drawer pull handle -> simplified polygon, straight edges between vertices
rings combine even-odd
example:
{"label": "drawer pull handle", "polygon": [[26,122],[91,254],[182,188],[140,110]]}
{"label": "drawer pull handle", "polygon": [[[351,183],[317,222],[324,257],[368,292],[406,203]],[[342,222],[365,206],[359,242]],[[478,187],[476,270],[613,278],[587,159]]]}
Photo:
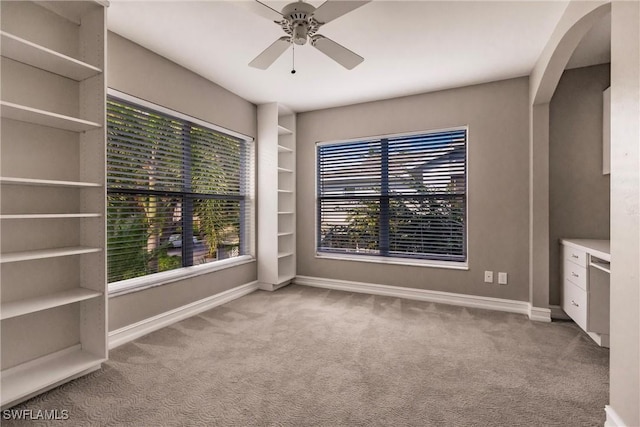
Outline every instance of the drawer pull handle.
{"label": "drawer pull handle", "polygon": [[574,272],[570,273],[572,274],[572,276],[577,278],[578,277],[580,276]]}
{"label": "drawer pull handle", "polygon": [[574,254],[570,255],[573,256],[571,257],[577,259],[580,257],[578,255]]}
{"label": "drawer pull handle", "polygon": [[575,307],[579,307],[579,303],[578,305],[574,300],[571,300],[571,304],[575,306]]}

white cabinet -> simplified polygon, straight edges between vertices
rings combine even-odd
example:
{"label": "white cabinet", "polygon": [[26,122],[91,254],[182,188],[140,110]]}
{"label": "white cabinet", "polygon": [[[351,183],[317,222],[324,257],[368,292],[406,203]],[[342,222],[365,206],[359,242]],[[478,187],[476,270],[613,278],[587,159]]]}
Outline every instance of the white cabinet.
{"label": "white cabinet", "polygon": [[562,308],[592,339],[602,346],[609,347],[609,274],[610,257],[608,240],[564,239],[562,243],[563,269]]}
{"label": "white cabinet", "polygon": [[98,1],[22,1],[1,3],[0,50],[2,95],[0,102],[1,129],[0,200],[0,224],[2,228],[0,255],[1,305],[1,405],[8,407],[47,389],[98,368],[107,357],[107,312],[105,244],[105,83],[106,4]]}
{"label": "white cabinet", "polygon": [[295,183],[296,115],[278,103],[271,103],[258,106],[258,146],[257,153],[258,175],[258,281],[261,289],[274,290],[291,282],[296,273],[296,216]]}

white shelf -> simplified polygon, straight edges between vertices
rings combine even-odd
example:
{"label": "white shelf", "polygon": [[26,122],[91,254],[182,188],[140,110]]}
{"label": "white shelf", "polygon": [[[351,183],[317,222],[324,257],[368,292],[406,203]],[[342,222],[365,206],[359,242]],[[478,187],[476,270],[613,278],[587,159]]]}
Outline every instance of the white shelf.
{"label": "white shelf", "polygon": [[294,255],[293,252],[279,252],[278,254],[278,258],[284,258],[289,257]]}
{"label": "white shelf", "polygon": [[0,220],[19,219],[53,219],[76,218],[97,218],[103,216],[98,213],[75,213],[73,214],[6,214],[0,215]]}
{"label": "white shelf", "polygon": [[277,215],[293,215],[294,213],[295,212],[285,211],[281,211],[277,213],[279,214]]}
{"label": "white shelf", "polygon": [[292,194],[293,192],[289,190],[278,189],[278,193],[288,194]]}
{"label": "white shelf", "polygon": [[2,320],[19,316],[56,307],[74,303],[101,296],[103,293],[83,288],[76,288],[33,298],[4,303],[0,305],[0,318]]}
{"label": "white shelf", "polygon": [[72,79],[77,81],[81,81],[93,76],[100,74],[102,70],[89,64],[59,53],[16,36],[0,30],[1,39],[0,44],[2,48],[1,52],[2,56]]}
{"label": "white shelf", "polygon": [[19,185],[42,186],[67,187],[78,188],[86,188],[101,187],[101,185],[97,183],[80,182],[72,181],[49,180],[39,179],[24,178],[4,177],[0,177],[0,184],[11,185]]}
{"label": "white shelf", "polygon": [[295,233],[291,232],[280,232],[279,234],[278,232],[278,237],[292,236]]}
{"label": "white shelf", "polygon": [[280,167],[278,167],[278,172],[283,173],[293,173],[293,171],[292,170]]}
{"label": "white shelf", "polygon": [[79,345],[65,350],[48,355],[3,371],[1,376],[2,406],[26,397],[40,390],[57,384],[73,376],[98,367],[105,359],[82,350]]}
{"label": "white shelf", "polygon": [[606,262],[598,261],[591,261],[589,265],[595,268],[603,271],[610,274],[610,263]]}
{"label": "white shelf", "polygon": [[21,105],[5,101],[0,101],[1,111],[1,116],[5,118],[66,130],[78,132],[101,128],[100,124],[82,119],[77,118]]}
{"label": "white shelf", "polygon": [[293,150],[289,148],[282,145],[278,145],[278,152],[293,152]]}
{"label": "white shelf", "polygon": [[77,255],[103,251],[99,248],[85,247],[63,247],[65,248],[60,248],[28,251],[20,252],[5,253],[0,255],[0,263],[6,263],[41,259]]}
{"label": "white shelf", "polygon": [[289,129],[283,126],[279,125],[278,126],[278,135],[289,135],[294,133]]}

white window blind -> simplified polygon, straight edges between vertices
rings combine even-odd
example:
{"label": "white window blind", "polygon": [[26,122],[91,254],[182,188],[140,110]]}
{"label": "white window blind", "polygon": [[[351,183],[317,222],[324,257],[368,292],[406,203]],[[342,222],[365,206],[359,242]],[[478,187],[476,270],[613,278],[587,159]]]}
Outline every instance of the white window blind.
{"label": "white window blind", "polygon": [[466,262],[466,129],[444,131],[350,142],[317,144],[318,252],[369,255],[449,261]]}
{"label": "white window blind", "polygon": [[113,282],[247,254],[247,231],[249,227],[249,142],[207,127],[114,97],[109,95],[107,105],[107,181],[108,281]]}

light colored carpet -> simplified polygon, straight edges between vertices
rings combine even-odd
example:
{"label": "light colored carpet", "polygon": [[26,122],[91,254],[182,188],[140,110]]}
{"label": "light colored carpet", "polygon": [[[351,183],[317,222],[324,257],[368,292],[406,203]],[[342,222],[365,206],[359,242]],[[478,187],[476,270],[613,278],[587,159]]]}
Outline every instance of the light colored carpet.
{"label": "light colored carpet", "polygon": [[[608,350],[598,347],[572,322],[537,323],[521,315],[290,285],[273,293],[259,291],[141,338],[112,351],[103,369],[25,402],[15,409],[68,409],[70,419],[60,425],[89,426],[107,425],[156,426],[589,426],[603,426],[605,405],[608,401]],[[3,426],[18,425],[4,421]]]}

